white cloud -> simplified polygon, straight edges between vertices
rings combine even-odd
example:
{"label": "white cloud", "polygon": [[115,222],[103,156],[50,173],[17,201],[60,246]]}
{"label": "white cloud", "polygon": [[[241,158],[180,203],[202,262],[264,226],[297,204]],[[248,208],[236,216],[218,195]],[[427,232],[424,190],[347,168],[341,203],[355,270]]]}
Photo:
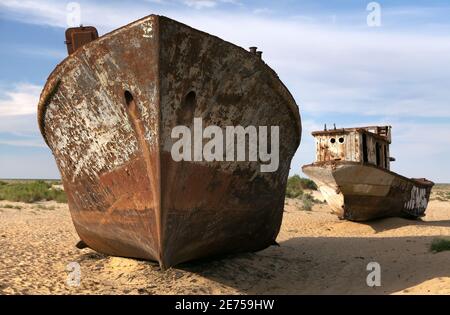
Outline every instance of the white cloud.
{"label": "white cloud", "polygon": [[30,135],[34,135],[39,134],[39,131],[37,121],[37,114],[31,114],[29,115],[24,115],[6,116],[0,117],[1,121],[0,128],[0,134],[9,134],[18,137],[29,137]]}
{"label": "white cloud", "polygon": [[222,3],[237,5],[241,5],[240,1],[234,0],[183,0],[182,2],[186,5],[190,7],[192,7],[196,9],[212,8]]}
{"label": "white cloud", "polygon": [[[245,47],[257,45],[264,51],[264,59],[279,73],[302,105],[302,109],[312,113],[354,113],[358,111],[363,115],[388,114],[415,116],[450,116],[447,101],[450,95],[447,87],[450,81],[450,36],[435,34],[417,34],[401,32],[395,32],[382,28],[376,30],[367,28],[355,27],[339,28],[333,25],[317,24],[316,20],[271,18],[255,16],[251,14],[231,14],[214,12],[207,15],[179,10],[160,12],[193,26],[216,35]],[[105,32],[120,26],[145,14],[147,7],[150,12],[151,6],[133,5],[125,10],[123,5],[113,5],[89,4],[81,2],[83,24],[94,24]],[[3,0],[0,5],[24,20],[42,24],[49,23],[65,27],[65,9],[62,3],[48,0],[39,2]],[[214,6],[223,1],[215,0],[186,1],[191,6]],[[408,7],[408,12],[414,10]]]}
{"label": "white cloud", "polygon": [[268,14],[273,13],[273,10],[263,7],[265,8],[258,8],[253,10],[253,13],[256,14]]}
{"label": "white cloud", "polygon": [[[66,7],[69,2],[52,0],[33,1],[27,0],[22,1],[12,0],[0,0],[0,8],[7,14],[8,18],[31,24],[46,25],[57,27],[67,28],[67,16],[72,12]],[[146,5],[130,6],[121,5],[120,7],[114,5],[110,6],[106,3],[100,4],[91,3],[84,1],[76,1],[80,6],[80,12],[81,24],[87,25],[90,24],[94,25],[104,32],[111,30],[121,25],[124,25],[144,15],[147,10],[151,9],[151,4]]]}
{"label": "white cloud", "polygon": [[42,87],[40,86],[28,83],[18,83],[8,86],[2,85],[0,91],[0,144],[13,146],[28,147],[46,147],[46,146],[40,135],[37,123],[36,111],[40,93]]}
{"label": "white cloud", "polygon": [[196,9],[211,8],[216,6],[217,5],[217,1],[211,0],[186,0],[182,2],[190,7],[194,7]]}
{"label": "white cloud", "polygon": [[66,10],[65,3],[54,1],[47,1],[13,0],[1,0],[0,5],[4,10],[8,10],[12,18],[26,22],[37,24],[42,24],[56,26],[65,26],[66,16]]}
{"label": "white cloud", "polygon": [[36,57],[41,58],[50,58],[60,60],[64,59],[67,55],[67,50],[66,52],[63,46],[62,47],[62,48],[57,50],[55,49],[49,49],[38,47],[33,47],[22,46],[17,48],[11,47],[11,50],[16,50],[18,53]]}
{"label": "white cloud", "polygon": [[0,137],[0,144],[13,146],[26,147],[36,147],[45,148],[47,147],[44,141],[37,139],[25,140],[27,139],[11,140],[5,139]]}
{"label": "white cloud", "polygon": [[[150,14],[162,14],[171,15],[171,11],[161,11],[157,5],[166,5],[163,10],[175,10],[178,4],[195,9],[199,9],[215,8],[222,4],[230,4],[238,6],[243,6],[238,0],[146,0],[145,2],[129,4],[105,3],[95,3],[85,0],[73,1],[80,4],[80,22],[84,25],[94,25],[103,33],[129,23],[129,22]],[[8,18],[31,24],[47,25],[64,28],[68,27],[67,22],[67,17],[71,12],[66,5],[72,1],[43,0],[39,1],[23,0],[25,1],[11,0],[0,0],[0,9],[5,12]]]}
{"label": "white cloud", "polygon": [[27,179],[34,178],[61,178],[55,162],[49,150],[37,150],[34,148],[28,148],[25,150],[31,154],[28,155],[11,152],[0,154],[0,178],[23,178]]}
{"label": "white cloud", "polygon": [[36,108],[38,103],[40,92],[42,87],[37,85],[26,83],[20,83],[15,85],[10,89],[5,88],[0,95],[0,117],[4,116],[8,116],[27,115],[36,113]]}

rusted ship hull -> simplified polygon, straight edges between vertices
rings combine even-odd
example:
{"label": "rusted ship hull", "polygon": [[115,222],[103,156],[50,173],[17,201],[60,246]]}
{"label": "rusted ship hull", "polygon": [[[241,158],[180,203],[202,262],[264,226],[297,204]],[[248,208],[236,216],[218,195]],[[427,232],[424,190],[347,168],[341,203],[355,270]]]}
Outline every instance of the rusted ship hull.
{"label": "rusted ship hull", "polygon": [[333,212],[343,219],[355,221],[364,221],[384,217],[390,217],[394,216],[412,218],[422,217],[425,213],[433,183],[423,179],[409,179],[388,170],[369,165],[353,162],[327,162],[308,165],[301,167],[304,173],[314,180]]}
{"label": "rusted ship hull", "polygon": [[[42,134],[53,153],[62,177],[75,227],[81,239],[91,248],[103,253],[158,261],[163,268],[194,259],[247,251],[256,251],[273,244],[281,224],[286,183],[291,159],[300,142],[301,126],[298,108],[289,92],[270,68],[257,56],[227,42],[164,17],[148,16],[102,37],[84,46],[63,61],[50,76],[40,98],[38,117]],[[190,161],[175,162],[171,156],[171,129],[178,125],[192,126],[193,117],[202,117],[204,126],[280,126],[279,168],[274,172],[260,173],[260,162]]]}

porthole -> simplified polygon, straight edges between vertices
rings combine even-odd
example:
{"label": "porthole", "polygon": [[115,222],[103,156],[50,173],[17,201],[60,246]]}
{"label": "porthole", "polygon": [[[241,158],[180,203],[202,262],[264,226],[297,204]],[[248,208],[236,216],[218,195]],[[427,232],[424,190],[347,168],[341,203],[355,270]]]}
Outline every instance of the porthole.
{"label": "porthole", "polygon": [[339,138],[339,143],[344,143],[344,138],[342,137]]}
{"label": "porthole", "polygon": [[333,145],[336,141],[336,139],[335,138],[331,138],[330,141]]}

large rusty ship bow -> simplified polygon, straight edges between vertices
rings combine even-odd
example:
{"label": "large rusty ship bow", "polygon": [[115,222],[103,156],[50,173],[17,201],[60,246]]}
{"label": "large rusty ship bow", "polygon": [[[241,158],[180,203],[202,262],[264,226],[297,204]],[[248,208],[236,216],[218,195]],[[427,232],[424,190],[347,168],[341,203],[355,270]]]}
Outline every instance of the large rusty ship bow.
{"label": "large rusty ship bow", "polygon": [[[276,74],[261,59],[260,54],[250,52],[220,39],[164,17],[151,15],[96,39],[95,33],[78,47],[76,41],[70,43],[72,52],[51,74],[41,95],[38,116],[41,132],[52,151],[61,174],[75,228],[81,239],[91,248],[103,253],[158,261],[163,268],[193,259],[262,249],[274,243],[281,224],[286,182],[292,157],[300,143],[301,125],[297,104]],[[174,161],[171,156],[172,128],[179,125],[192,126],[194,117],[202,117],[204,126],[280,126],[279,167],[275,172],[260,172],[261,161],[244,162],[224,161]]]}

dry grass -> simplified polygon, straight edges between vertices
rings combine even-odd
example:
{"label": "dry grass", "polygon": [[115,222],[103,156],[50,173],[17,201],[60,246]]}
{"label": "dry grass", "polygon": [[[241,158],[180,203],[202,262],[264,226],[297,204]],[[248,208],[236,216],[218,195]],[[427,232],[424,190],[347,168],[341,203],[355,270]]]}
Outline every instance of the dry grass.
{"label": "dry grass", "polygon": [[47,201],[54,200],[60,203],[67,203],[66,193],[62,190],[52,188],[52,184],[47,181],[39,180],[35,180],[33,181],[0,181],[0,200],[5,200],[17,202],[22,202],[31,203],[39,201]]}
{"label": "dry grass", "polygon": [[450,249],[450,239],[434,239],[431,245],[431,251],[436,252],[449,251]]}
{"label": "dry grass", "polygon": [[20,210],[23,208],[20,206],[8,204],[4,204],[6,205],[1,206],[2,208],[9,209],[15,209]]}

